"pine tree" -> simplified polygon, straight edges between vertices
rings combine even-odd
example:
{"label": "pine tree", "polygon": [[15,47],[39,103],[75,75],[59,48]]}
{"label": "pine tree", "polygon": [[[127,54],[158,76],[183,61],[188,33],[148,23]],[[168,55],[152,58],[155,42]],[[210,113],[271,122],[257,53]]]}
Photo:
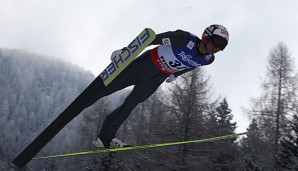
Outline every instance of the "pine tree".
{"label": "pine tree", "polygon": [[219,127],[219,133],[221,133],[223,135],[227,134],[231,134],[235,133],[236,126],[236,122],[232,122],[233,116],[232,111],[229,107],[228,103],[226,99],[222,99],[224,100],[220,103],[219,107],[216,108],[217,113],[216,113],[218,125]]}
{"label": "pine tree", "polygon": [[[206,148],[213,152],[210,155],[209,170],[238,170],[239,166],[238,157],[239,153],[238,146],[236,142],[236,137],[232,138],[213,142],[210,142],[208,147]],[[210,128],[211,130],[215,130],[213,136],[212,134],[213,137],[218,136],[233,134],[235,133],[236,126],[236,122],[232,122],[233,116],[232,111],[229,107],[228,103],[226,99],[223,99],[220,103],[218,107],[216,107],[215,118],[216,124],[214,124]],[[211,119],[215,119],[212,116]]]}
{"label": "pine tree", "polygon": [[280,152],[278,156],[280,167],[286,170],[292,170],[290,171],[298,170],[298,115],[294,115],[291,126],[292,130],[292,131],[281,140],[281,148]]}
{"label": "pine tree", "polygon": [[266,168],[267,162],[266,162],[271,156],[270,151],[268,151],[267,144],[265,140],[264,139],[264,133],[262,132],[257,132],[260,128],[258,123],[256,119],[253,119],[247,130],[249,132],[256,132],[252,134],[247,134],[246,137],[242,138],[240,143],[241,147],[242,157],[243,161],[243,169],[247,171],[258,171],[262,170]]}
{"label": "pine tree", "polygon": [[[211,101],[210,97],[209,80],[202,69],[197,69],[181,76],[182,84],[178,82],[172,90],[172,109],[171,114],[175,116],[176,120],[176,125],[173,125],[178,136],[180,141],[185,141],[193,139],[199,139],[207,136],[204,127],[205,118],[207,114]],[[190,144],[188,145],[184,145],[177,147],[177,158],[176,166],[179,168],[192,169],[197,168],[201,168],[200,163],[197,162],[196,159],[203,158],[204,154],[194,152],[204,150],[198,145]]]}
{"label": "pine tree", "polygon": [[284,43],[280,43],[271,50],[268,59],[267,70],[267,74],[262,84],[263,91],[261,96],[253,101],[253,108],[250,112],[254,118],[258,120],[259,125],[263,127],[267,127],[271,125],[276,125],[275,129],[266,131],[266,135],[263,136],[267,142],[268,149],[271,153],[272,157],[268,158],[272,161],[267,163],[269,168],[273,169],[278,169],[278,159],[276,158],[280,148],[280,141],[284,134],[285,134],[289,131],[287,127],[289,120],[289,116],[293,113],[293,109],[297,103],[296,98],[298,94],[297,90],[297,76],[294,72],[294,61],[290,54],[289,50]]}

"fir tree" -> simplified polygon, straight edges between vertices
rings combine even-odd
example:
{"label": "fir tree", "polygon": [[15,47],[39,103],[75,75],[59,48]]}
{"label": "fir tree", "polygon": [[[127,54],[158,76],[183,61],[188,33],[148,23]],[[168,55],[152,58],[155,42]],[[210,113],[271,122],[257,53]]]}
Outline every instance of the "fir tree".
{"label": "fir tree", "polygon": [[258,123],[256,119],[253,119],[247,130],[249,132],[255,132],[252,134],[247,134],[246,137],[241,139],[241,146],[242,158],[244,162],[243,165],[243,169],[247,171],[254,171],[263,170],[265,167],[264,163],[266,163],[265,159],[269,156],[271,156],[269,151],[268,150],[266,141],[264,141],[263,133],[261,132],[256,132],[260,129]]}
{"label": "fir tree", "polygon": [[[213,153],[210,158],[209,169],[210,170],[237,170],[238,166],[238,161],[237,163],[239,151],[238,148],[236,141],[236,137],[233,138],[231,138],[214,142],[209,143],[209,150],[213,151]],[[215,133],[217,134],[211,136],[214,136],[212,137],[218,136],[227,135],[235,133],[236,126],[236,122],[232,122],[233,116],[232,111],[229,107],[228,103],[226,99],[223,99],[222,101],[216,109],[215,115],[216,121],[216,125],[212,129],[216,129]],[[214,121],[214,119],[212,116],[211,119],[213,118]]]}
{"label": "fir tree", "polygon": [[278,157],[279,161],[279,165],[283,168],[287,170],[298,170],[298,115],[295,115],[293,118],[292,124],[291,125],[292,131],[281,140],[281,149]]}
{"label": "fir tree", "polygon": [[[262,85],[263,90],[261,96],[253,101],[253,108],[250,112],[254,118],[258,119],[258,124],[262,127],[267,127],[273,124],[277,126],[273,129],[265,131],[267,133],[263,137],[267,144],[268,152],[271,153],[271,157],[267,156],[262,159],[264,165],[266,165],[270,169],[275,170],[279,169],[277,155],[280,149],[280,141],[287,132],[289,131],[287,126],[289,122],[289,118],[293,113],[293,109],[297,103],[297,97],[298,93],[297,84],[297,76],[294,70],[294,60],[291,55],[287,47],[284,43],[280,43],[270,51],[268,58],[267,70],[265,79],[263,80]],[[261,155],[259,158],[261,159]]]}

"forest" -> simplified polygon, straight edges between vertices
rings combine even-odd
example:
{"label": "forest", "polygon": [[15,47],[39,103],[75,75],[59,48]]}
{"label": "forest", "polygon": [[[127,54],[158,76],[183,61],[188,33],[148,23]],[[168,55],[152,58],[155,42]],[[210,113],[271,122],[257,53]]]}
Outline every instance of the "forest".
{"label": "forest", "polygon": [[[21,170],[28,171],[42,170],[47,171],[95,171],[99,170],[108,171],[154,170],[169,171],[177,170],[182,171],[265,171],[278,170],[293,171],[298,169],[298,76],[293,57],[285,44],[280,42],[269,51],[267,60],[266,73],[260,81],[261,93],[256,97],[249,99],[251,106],[242,110],[250,117],[250,123],[247,135],[208,142],[186,144],[160,148],[143,149],[111,153],[106,153],[31,161]],[[0,144],[0,170],[11,171],[18,170],[11,162],[14,158],[89,85],[95,77],[91,72],[62,60],[37,54],[22,50],[8,49],[0,49]],[[227,99],[215,94],[210,83],[211,76],[201,67],[193,71],[182,75],[173,84],[164,84],[148,99],[136,107],[117,133],[117,137],[127,143],[139,145],[194,140],[209,138],[236,133],[237,123],[233,121],[233,116],[237,114],[230,108]],[[44,156],[67,153],[94,150],[92,142],[96,139],[97,135],[106,116],[125,100],[131,88],[129,88],[103,98],[87,109],[71,122],[52,140],[37,155]],[[257,131],[267,127],[272,127],[263,131]]]}

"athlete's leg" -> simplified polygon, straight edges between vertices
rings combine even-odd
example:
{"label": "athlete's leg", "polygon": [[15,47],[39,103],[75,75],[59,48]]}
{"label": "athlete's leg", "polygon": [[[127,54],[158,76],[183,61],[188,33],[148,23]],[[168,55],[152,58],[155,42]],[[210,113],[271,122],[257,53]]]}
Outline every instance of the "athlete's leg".
{"label": "athlete's leg", "polygon": [[160,75],[155,76],[155,78],[150,81],[144,82],[145,83],[135,85],[132,91],[125,100],[123,104],[121,105],[110,114],[108,115],[107,116],[103,124],[99,137],[102,141],[105,146],[105,147],[109,147],[109,143],[112,138],[114,138],[116,133],[118,129],[121,125],[127,118],[132,111],[137,105],[145,100],[153,94],[156,90],[163,82],[166,78],[166,75],[160,73]]}
{"label": "athlete's leg", "polygon": [[147,81],[151,79],[160,73],[160,72],[154,65],[154,64],[151,59],[150,55],[150,51],[144,52],[141,56],[136,59],[125,69],[107,86],[105,86],[100,76],[98,76],[78,98],[77,98],[80,103],[80,109],[76,109],[81,112],[84,109],[90,106],[96,102],[96,101],[105,96],[109,95],[113,93],[129,86],[138,84],[142,82]]}

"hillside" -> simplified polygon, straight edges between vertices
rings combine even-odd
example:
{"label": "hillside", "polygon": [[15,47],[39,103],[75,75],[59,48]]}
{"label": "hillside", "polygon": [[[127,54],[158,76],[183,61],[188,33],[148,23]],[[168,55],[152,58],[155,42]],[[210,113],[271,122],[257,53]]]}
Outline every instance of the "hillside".
{"label": "hillside", "polygon": [[[83,91],[86,87],[94,78],[92,74],[79,67],[58,59],[53,58],[31,53],[21,50],[0,49],[0,131],[0,160],[5,162],[0,163],[0,170],[15,170],[11,162],[14,157],[26,146],[53,120],[57,117],[62,110],[74,100],[79,93]],[[77,132],[77,125],[81,117],[78,117],[68,125],[39,153],[39,155],[66,151],[76,146]],[[32,163],[26,168],[29,170],[40,167]]]}

